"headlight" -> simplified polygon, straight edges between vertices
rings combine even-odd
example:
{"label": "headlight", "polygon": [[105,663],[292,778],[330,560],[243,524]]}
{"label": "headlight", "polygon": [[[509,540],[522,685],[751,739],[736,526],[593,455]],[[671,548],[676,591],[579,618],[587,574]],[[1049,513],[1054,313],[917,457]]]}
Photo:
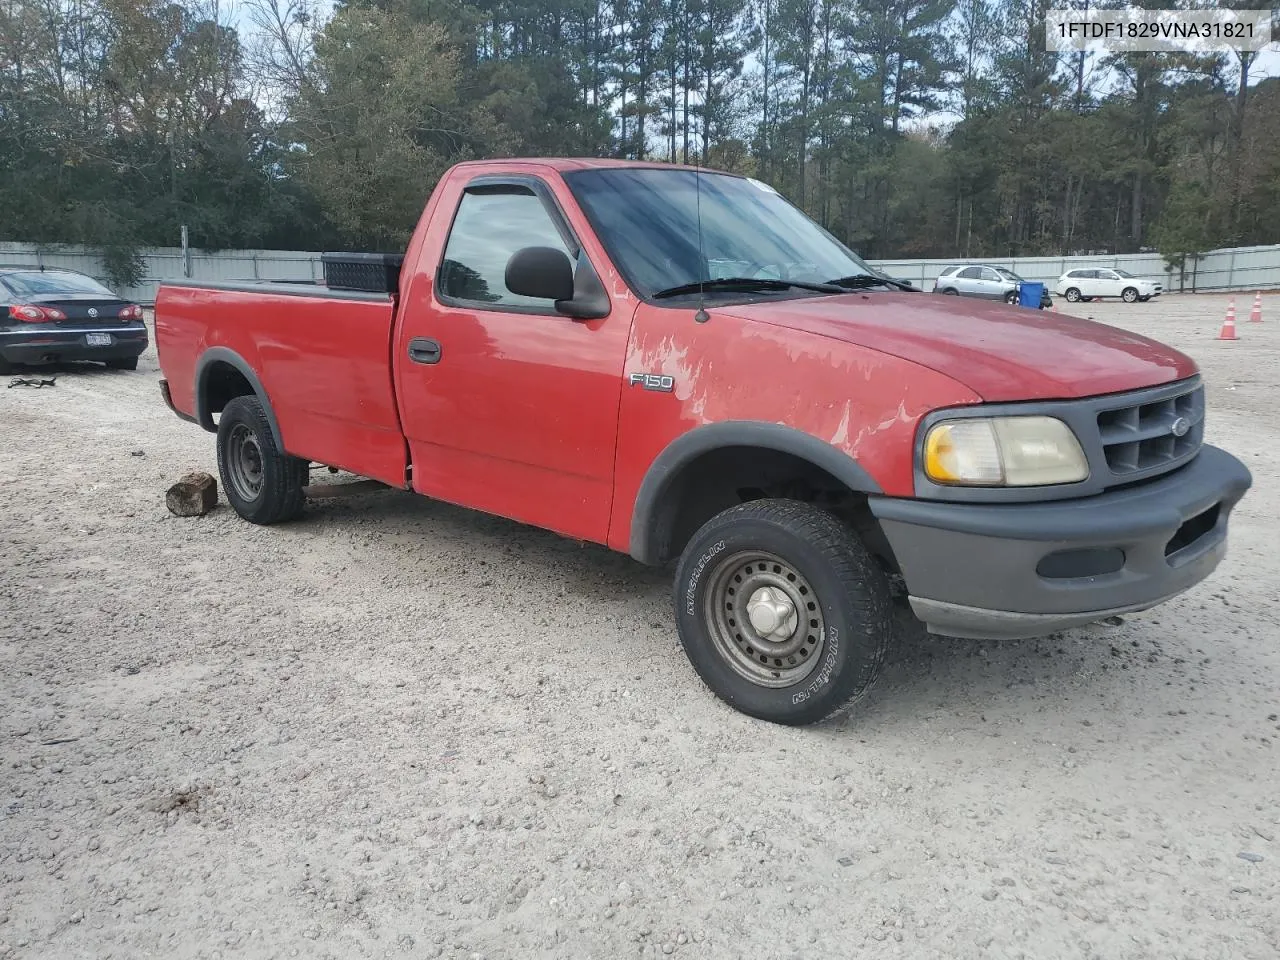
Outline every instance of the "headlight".
{"label": "headlight", "polygon": [[1088,462],[1076,437],[1063,421],[1047,416],[1015,416],[1011,417],[958,419],[939,422],[928,431],[924,447],[924,472],[935,483],[955,485],[1028,486],[1080,482],[1089,476]]}

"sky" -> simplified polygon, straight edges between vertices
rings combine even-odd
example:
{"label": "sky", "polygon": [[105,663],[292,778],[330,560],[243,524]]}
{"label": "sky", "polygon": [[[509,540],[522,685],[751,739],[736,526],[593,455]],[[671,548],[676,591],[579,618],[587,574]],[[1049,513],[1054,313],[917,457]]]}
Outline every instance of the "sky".
{"label": "sky", "polygon": [[[1266,79],[1280,77],[1280,41],[1274,41],[1261,51],[1251,67],[1251,86]],[[944,108],[905,123],[907,130],[921,130],[931,127],[948,126],[958,121],[959,117]],[[244,12],[242,0],[218,0],[223,10],[227,11],[227,20],[239,30],[247,31],[253,28]],[[318,7],[323,16],[328,16],[334,8],[334,0],[318,0]],[[753,67],[752,58],[748,58],[747,71],[749,76]],[[1266,4],[1258,4],[1259,8],[1265,8]],[[1091,58],[1097,57],[1091,53]]]}

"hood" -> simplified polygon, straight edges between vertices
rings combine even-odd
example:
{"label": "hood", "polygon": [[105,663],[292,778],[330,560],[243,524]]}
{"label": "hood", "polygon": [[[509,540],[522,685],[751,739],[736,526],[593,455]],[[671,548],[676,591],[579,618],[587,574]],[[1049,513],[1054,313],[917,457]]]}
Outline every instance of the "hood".
{"label": "hood", "polygon": [[1191,376],[1198,370],[1191,358],[1156,341],[1111,326],[1051,312],[951,296],[877,291],[730,306],[718,311],[750,321],[766,323],[848,342],[926,366],[963,384],[990,402],[1084,397],[1158,385]]}

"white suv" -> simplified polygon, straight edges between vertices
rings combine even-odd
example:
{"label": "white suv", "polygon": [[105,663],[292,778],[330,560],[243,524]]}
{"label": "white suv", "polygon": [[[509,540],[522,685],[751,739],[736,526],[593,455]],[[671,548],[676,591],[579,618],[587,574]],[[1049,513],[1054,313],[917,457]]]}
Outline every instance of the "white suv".
{"label": "white suv", "polygon": [[1106,297],[1119,297],[1126,302],[1145,302],[1161,294],[1163,288],[1161,283],[1137,277],[1123,270],[1115,269],[1076,269],[1065,272],[1057,282],[1054,291],[1072,303]]}

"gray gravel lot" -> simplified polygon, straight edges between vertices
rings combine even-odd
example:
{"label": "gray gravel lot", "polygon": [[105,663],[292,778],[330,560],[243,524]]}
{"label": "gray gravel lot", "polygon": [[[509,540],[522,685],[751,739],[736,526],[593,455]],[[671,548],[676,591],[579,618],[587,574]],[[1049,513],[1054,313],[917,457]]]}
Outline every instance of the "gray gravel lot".
{"label": "gray gravel lot", "polygon": [[173,417],[161,403],[153,352],[136,373],[67,370],[52,389],[0,390],[0,958],[700,957],[1121,958],[1272,960],[1280,954],[1280,607],[1279,294],[1258,326],[1245,322],[1252,296],[1238,299],[1241,341],[1216,342],[1225,297],[1169,297],[1147,304],[1080,304],[1074,311],[1169,341],[1201,362],[1209,387],[1209,437],[1249,463],[1256,485],[1236,511],[1230,557],[1211,580],[1158,610],[1036,641],[989,643],[933,639],[910,627],[874,694],[849,719],[799,731],[754,722],[719,703],[701,685],[678,648],[669,607],[669,574],[549,534],[397,492],[312,504],[303,522],[265,530],[240,521],[225,504],[205,519],[176,520],[164,509],[164,488],[190,469],[215,471],[213,437]]}

